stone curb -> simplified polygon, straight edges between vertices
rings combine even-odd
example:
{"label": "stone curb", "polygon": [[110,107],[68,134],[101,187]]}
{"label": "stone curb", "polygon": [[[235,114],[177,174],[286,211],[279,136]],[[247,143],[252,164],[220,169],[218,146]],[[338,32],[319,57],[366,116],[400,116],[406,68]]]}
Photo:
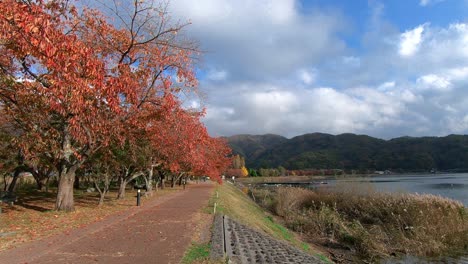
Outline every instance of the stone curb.
{"label": "stone curb", "polygon": [[212,232],[211,243],[210,258],[213,260],[217,260],[224,259],[225,257],[225,245],[223,216],[220,214],[216,214],[213,223],[213,228]]}

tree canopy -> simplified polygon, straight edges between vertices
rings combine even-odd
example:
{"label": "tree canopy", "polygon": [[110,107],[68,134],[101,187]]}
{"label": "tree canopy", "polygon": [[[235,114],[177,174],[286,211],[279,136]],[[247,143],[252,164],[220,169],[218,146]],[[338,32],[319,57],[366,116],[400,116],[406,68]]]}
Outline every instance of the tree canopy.
{"label": "tree canopy", "polygon": [[101,4],[107,15],[97,9],[73,7],[68,1],[30,1],[4,0],[0,5],[0,109],[14,146],[22,152],[25,159],[31,164],[41,162],[52,166],[58,175],[59,181],[56,210],[73,210],[73,185],[77,171],[93,158],[92,163],[101,163],[99,152],[110,153],[117,160],[127,160],[133,176],[147,173],[147,168],[165,170],[175,173],[180,171],[210,175],[216,179],[229,161],[226,157],[229,151],[224,142],[210,137],[200,120],[203,112],[190,111],[183,108],[178,96],[182,91],[196,93],[197,80],[194,73],[193,60],[200,53],[193,41],[179,36],[188,24],[172,23],[167,12],[166,5],[150,1],[132,1],[125,13],[116,5]]}

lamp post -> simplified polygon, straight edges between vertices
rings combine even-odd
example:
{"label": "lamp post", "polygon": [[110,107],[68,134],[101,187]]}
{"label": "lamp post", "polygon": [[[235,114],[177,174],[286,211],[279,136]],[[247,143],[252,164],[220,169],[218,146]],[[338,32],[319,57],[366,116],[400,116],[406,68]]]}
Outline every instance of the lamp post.
{"label": "lamp post", "polygon": [[137,191],[137,206],[140,206],[141,204],[141,191],[139,188]]}

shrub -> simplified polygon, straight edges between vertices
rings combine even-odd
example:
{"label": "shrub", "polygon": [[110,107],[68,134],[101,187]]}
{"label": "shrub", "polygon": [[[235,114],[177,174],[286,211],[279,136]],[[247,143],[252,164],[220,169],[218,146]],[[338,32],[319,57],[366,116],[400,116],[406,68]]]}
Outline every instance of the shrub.
{"label": "shrub", "polygon": [[355,250],[362,258],[372,259],[398,253],[422,256],[437,256],[443,254],[462,252],[468,248],[468,216],[467,209],[460,202],[434,195],[378,193],[372,190],[365,192],[356,192],[351,189],[314,191],[296,188],[279,188],[275,191],[258,191],[257,202],[285,220],[286,225],[294,230],[313,237],[320,236],[340,243]]}

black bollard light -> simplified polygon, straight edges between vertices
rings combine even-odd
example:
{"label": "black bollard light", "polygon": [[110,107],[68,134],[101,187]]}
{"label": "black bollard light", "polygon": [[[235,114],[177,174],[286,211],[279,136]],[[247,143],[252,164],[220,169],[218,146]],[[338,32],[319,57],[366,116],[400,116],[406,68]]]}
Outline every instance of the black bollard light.
{"label": "black bollard light", "polygon": [[138,189],[137,194],[137,206],[140,206],[141,204],[141,194],[140,189]]}
{"label": "black bollard light", "polygon": [[182,181],[183,185],[183,189],[185,190],[186,184],[186,180],[185,179]]}

